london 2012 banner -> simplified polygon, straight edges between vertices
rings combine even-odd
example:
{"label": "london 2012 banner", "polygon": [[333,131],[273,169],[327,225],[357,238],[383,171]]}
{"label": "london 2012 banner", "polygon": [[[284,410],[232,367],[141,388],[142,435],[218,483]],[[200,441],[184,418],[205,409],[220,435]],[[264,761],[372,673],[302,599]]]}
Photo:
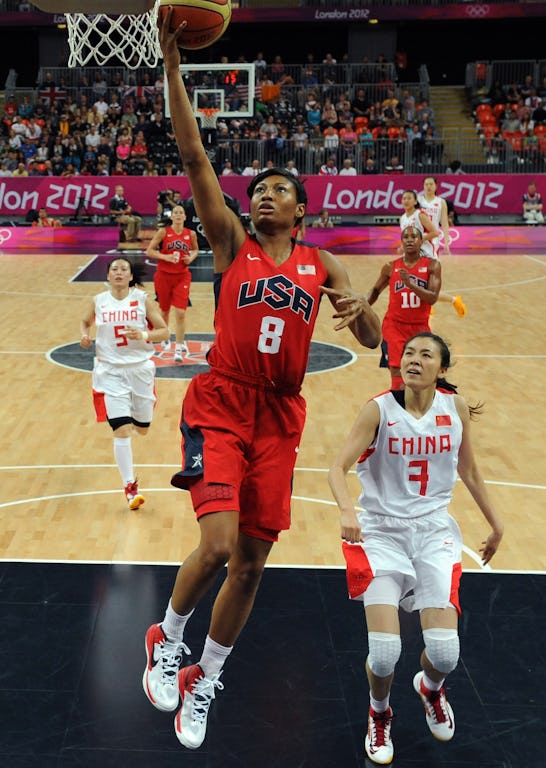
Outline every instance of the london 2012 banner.
{"label": "london 2012 banner", "polygon": [[[82,177],[62,178],[52,177],[0,178],[0,216],[6,219],[24,216],[32,209],[46,207],[50,215],[71,217],[78,211],[94,216],[108,217],[110,199],[116,185],[122,183],[125,196],[135,211],[145,216],[156,215],[158,193],[170,187],[179,190],[183,199],[192,195],[186,176],[166,177],[122,177]],[[421,190],[425,175],[404,175],[394,176],[378,175],[374,176],[303,177],[309,200],[306,212],[311,216],[326,207],[333,216],[347,217],[391,215],[401,214],[401,199],[404,189]],[[438,194],[452,201],[459,214],[476,214],[493,220],[500,215],[521,215],[522,197],[531,181],[536,182],[538,190],[546,199],[546,175],[508,174],[475,175],[438,175]],[[221,177],[220,182],[225,192],[238,199],[244,212],[249,211],[246,191],[249,181],[248,176]]]}

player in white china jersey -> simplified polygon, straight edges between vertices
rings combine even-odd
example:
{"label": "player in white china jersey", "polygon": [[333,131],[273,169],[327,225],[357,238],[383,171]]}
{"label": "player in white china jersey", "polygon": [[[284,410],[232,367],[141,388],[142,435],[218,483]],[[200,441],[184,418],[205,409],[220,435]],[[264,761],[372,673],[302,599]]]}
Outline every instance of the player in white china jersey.
{"label": "player in white china jersey", "polygon": [[93,397],[97,421],[108,421],[113,431],[115,460],[121,476],[129,509],[138,509],[145,501],[139,490],[134,471],[131,438],[133,433],[146,434],[151,423],[156,400],[154,388],[155,366],[151,358],[154,353],[153,343],[168,339],[169,332],[158,306],[140,286],[144,264],[135,264],[124,256],[117,256],[107,266],[107,279],[111,287],[86,302],[80,324],[80,344],[84,349],[92,345],[91,326],[96,326],[95,356],[93,371]]}
{"label": "player in white china jersey", "polygon": [[[379,765],[392,762],[394,751],[391,735],[393,712],[389,700],[395,668],[401,652],[399,606],[419,612],[425,646],[420,659],[422,669],[413,678],[413,687],[423,702],[428,728],[439,741],[450,741],[455,731],[454,715],[445,693],[444,680],[457,666],[459,656],[458,617],[460,611],[458,590],[461,573],[462,543],[459,527],[447,510],[458,474],[470,492],[491,529],[480,550],[484,564],[488,563],[498,549],[503,533],[503,523],[488,494],[473,454],[469,432],[470,420],[481,408],[470,406],[443,377],[450,366],[450,351],[441,337],[426,331],[407,340],[400,363],[405,390],[384,392],[365,403],[329,472],[329,483],[339,508],[343,551],[346,561],[349,596],[364,603],[368,634],[367,674],[370,688],[370,706],[365,747],[368,758]],[[361,511],[356,510],[346,477],[355,462],[362,489],[358,502]]]}

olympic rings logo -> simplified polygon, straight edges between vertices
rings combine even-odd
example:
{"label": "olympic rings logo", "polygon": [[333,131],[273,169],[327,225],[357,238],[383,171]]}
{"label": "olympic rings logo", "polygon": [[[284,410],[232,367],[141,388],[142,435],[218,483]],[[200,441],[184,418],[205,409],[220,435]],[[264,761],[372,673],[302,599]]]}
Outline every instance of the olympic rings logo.
{"label": "olympic rings logo", "polygon": [[[449,244],[453,244],[460,238],[460,234],[459,230],[454,228],[449,228]],[[444,239],[443,229],[441,230],[439,234],[439,239],[442,243]]]}
{"label": "olympic rings logo", "polygon": [[6,229],[2,229],[1,231],[0,229],[0,246],[11,239],[12,235],[11,231]]}
{"label": "olympic rings logo", "polygon": [[490,9],[488,5],[470,5],[465,8],[465,13],[469,16],[473,18],[483,18],[490,14]]}

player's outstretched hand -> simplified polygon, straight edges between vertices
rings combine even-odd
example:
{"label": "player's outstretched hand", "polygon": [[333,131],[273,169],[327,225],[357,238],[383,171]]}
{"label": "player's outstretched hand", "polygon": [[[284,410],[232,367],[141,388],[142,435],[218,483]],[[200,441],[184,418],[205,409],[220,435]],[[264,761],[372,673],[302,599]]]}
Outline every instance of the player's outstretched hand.
{"label": "player's outstretched hand", "polygon": [[342,320],[333,329],[340,330],[346,327],[358,317],[365,312],[370,311],[370,307],[365,297],[350,288],[346,288],[342,290],[321,286],[320,290],[329,297],[336,310],[332,318],[339,318]]}

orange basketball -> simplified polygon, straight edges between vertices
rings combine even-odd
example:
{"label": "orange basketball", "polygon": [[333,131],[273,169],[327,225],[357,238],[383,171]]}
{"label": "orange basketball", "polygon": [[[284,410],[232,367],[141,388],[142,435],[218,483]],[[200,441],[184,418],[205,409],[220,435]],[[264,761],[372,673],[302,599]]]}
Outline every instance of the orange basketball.
{"label": "orange basketball", "polygon": [[179,43],[181,48],[192,50],[202,49],[211,45],[223,35],[231,19],[231,0],[160,0],[159,11],[160,18],[165,14],[169,5],[173,7],[171,19],[171,30],[175,31],[182,22],[186,21],[187,25],[179,38]]}

